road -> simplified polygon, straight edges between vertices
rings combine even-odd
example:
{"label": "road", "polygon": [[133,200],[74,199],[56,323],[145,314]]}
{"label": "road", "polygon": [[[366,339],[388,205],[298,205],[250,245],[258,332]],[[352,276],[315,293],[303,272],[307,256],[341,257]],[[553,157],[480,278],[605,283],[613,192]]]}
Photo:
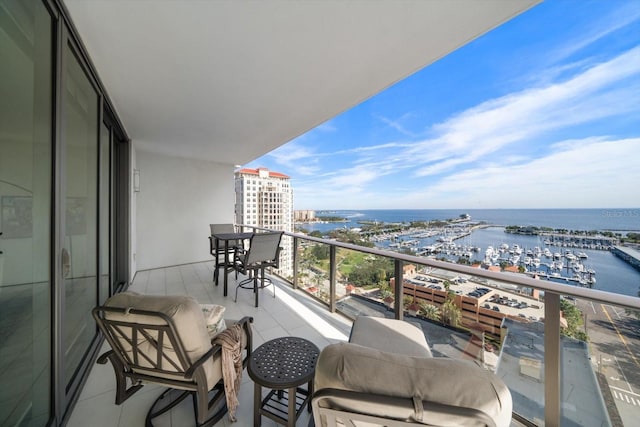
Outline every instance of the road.
{"label": "road", "polygon": [[586,301],[576,301],[577,306],[581,309],[586,318],[585,327],[590,340],[590,349],[595,370],[601,373],[608,383],[614,401],[624,425],[635,425],[640,417],[640,320],[629,314],[623,309],[619,307]]}

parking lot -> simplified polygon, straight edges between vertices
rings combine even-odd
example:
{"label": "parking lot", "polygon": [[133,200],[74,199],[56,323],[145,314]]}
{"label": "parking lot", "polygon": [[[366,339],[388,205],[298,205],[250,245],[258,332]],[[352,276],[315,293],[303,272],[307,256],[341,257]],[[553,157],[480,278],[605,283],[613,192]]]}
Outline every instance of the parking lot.
{"label": "parking lot", "polygon": [[[523,321],[538,321],[542,319],[544,315],[544,303],[526,295],[521,294],[502,288],[493,287],[489,285],[480,285],[462,277],[458,277],[448,280],[451,285],[449,289],[458,295],[463,295],[477,299],[480,307],[520,318]],[[444,279],[431,275],[423,274],[419,274],[407,280],[409,283],[437,290],[444,290]]]}

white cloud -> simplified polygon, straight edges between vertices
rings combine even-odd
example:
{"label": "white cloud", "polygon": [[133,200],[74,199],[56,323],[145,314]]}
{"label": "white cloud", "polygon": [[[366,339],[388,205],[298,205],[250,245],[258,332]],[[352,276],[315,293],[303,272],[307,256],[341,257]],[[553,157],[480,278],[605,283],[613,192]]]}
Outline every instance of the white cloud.
{"label": "white cloud", "polygon": [[605,206],[628,207],[640,207],[640,193],[637,189],[637,184],[640,180],[640,170],[637,166],[640,155],[640,138],[616,140],[603,140],[599,138],[590,138],[583,140],[564,141],[554,145],[554,151],[547,156],[517,165],[502,165],[468,170],[448,176],[419,194],[420,199],[429,201],[428,208],[441,207],[503,207],[524,208],[601,207]]}
{"label": "white cloud", "polygon": [[296,174],[303,175],[312,175],[321,170],[317,163],[318,161],[318,156],[313,149],[304,146],[298,143],[293,142],[283,146],[269,153],[268,156],[274,159],[276,163],[291,170]]}
{"label": "white cloud", "polygon": [[416,176],[434,175],[477,160],[511,144],[533,139],[545,132],[639,109],[636,94],[640,93],[638,83],[631,83],[623,88],[611,87],[629,77],[640,73],[640,47],[636,47],[606,63],[597,65],[568,81],[541,88],[529,89],[483,103],[433,127],[438,137],[418,144],[410,151],[412,159],[425,158],[431,163],[417,171]]}
{"label": "white cloud", "polygon": [[409,112],[403,115],[399,119],[395,120],[390,119],[378,114],[375,114],[374,117],[381,121],[390,127],[402,134],[406,136],[413,137],[417,137],[416,133],[413,132],[405,128],[402,124],[403,121],[413,116],[413,113]]}
{"label": "white cloud", "polygon": [[619,2],[617,8],[611,13],[605,16],[600,17],[576,37],[570,40],[553,52],[547,52],[546,55],[553,62],[560,61],[568,57],[590,45],[631,24],[640,19],[640,8],[634,0],[629,2]]}

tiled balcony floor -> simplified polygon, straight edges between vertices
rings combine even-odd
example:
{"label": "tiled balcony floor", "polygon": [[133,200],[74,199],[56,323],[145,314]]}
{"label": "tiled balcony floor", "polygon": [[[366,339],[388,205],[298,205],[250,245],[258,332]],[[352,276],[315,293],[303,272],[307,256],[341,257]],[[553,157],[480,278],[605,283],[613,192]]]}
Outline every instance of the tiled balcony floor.
{"label": "tiled balcony floor", "polygon": [[[235,285],[234,274],[229,274],[229,296],[223,297],[222,276],[218,287],[214,286],[212,281],[213,261],[138,272],[130,289],[144,294],[185,294],[193,296],[201,303],[214,303],[226,306],[225,317],[238,319],[244,316],[253,316],[254,348],[271,339],[283,336],[300,336],[313,342],[321,349],[332,342],[347,341],[352,322],[340,315],[331,313],[301,292],[296,292],[285,286],[278,285],[273,299],[273,286],[260,291],[260,307],[254,308],[253,293],[249,290],[238,290],[238,302],[234,302]],[[95,364],[67,425],[69,427],[126,427],[143,426],[148,408],[161,392],[161,387],[147,385],[135,395],[121,405],[115,405],[115,378],[110,364],[104,365]],[[253,418],[253,383],[244,370],[239,398],[240,402],[237,415],[238,421],[232,424],[226,416],[216,426],[251,427]],[[155,425],[162,427],[194,426],[193,409],[191,399],[186,400],[167,414],[155,420]],[[306,427],[311,415],[305,411],[297,423]],[[275,422],[263,417],[262,426],[276,426]],[[105,352],[109,348],[105,342]]]}

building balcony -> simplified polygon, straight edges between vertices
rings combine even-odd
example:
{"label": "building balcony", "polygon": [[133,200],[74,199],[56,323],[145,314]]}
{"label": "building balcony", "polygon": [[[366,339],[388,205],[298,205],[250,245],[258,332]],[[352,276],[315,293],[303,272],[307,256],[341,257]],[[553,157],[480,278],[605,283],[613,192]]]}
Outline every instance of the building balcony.
{"label": "building balcony", "polygon": [[[271,339],[282,336],[300,336],[313,342],[321,349],[330,344],[348,339],[353,317],[360,314],[393,317],[420,323],[435,356],[476,360],[500,376],[510,389],[514,404],[513,425],[633,425],[640,404],[638,358],[638,320],[630,310],[640,310],[639,299],[590,289],[484,270],[412,256],[287,233],[294,255],[293,278],[274,277],[277,286],[261,290],[260,307],[254,307],[252,292],[240,289],[234,303],[235,283],[233,274],[229,274],[229,296],[223,297],[222,286],[212,284],[213,261],[137,272],[130,289],[147,294],[188,294],[202,302],[222,304],[227,307],[226,318],[253,316],[255,336],[254,348]],[[95,364],[69,420],[68,426],[84,426],[89,417],[104,426],[142,425],[147,410],[160,391],[159,387],[149,386],[120,406],[115,406],[115,380],[110,366]],[[366,288],[352,286],[337,273],[339,263],[344,262],[343,251],[352,251],[363,257],[363,262],[392,262],[394,267],[393,287],[382,294],[378,285]],[[253,383],[244,371],[236,426],[252,425]],[[193,424],[192,405],[186,401],[159,420],[159,425],[180,426]],[[448,313],[443,321],[429,320],[429,305],[441,307],[449,295],[458,308],[458,315]],[[326,260],[313,262],[302,258],[302,247],[324,247],[328,254]],[[297,425],[306,425],[312,416],[306,412]],[[466,295],[480,288],[486,289],[478,298]],[[232,425],[226,417],[217,425]],[[421,307],[408,306],[413,301],[420,302]],[[263,418],[263,425],[273,425],[272,421]],[[569,310],[568,304],[580,311]]]}

